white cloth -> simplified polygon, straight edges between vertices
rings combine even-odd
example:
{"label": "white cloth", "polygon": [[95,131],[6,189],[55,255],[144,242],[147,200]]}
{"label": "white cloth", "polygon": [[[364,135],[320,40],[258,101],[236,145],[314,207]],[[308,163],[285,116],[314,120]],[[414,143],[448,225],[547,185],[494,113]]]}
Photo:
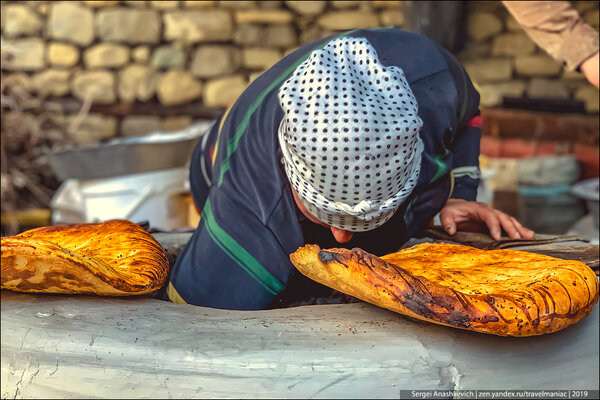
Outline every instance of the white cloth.
{"label": "white cloth", "polygon": [[384,224],[411,193],[418,178],[423,147],[419,134],[423,121],[417,116],[418,105],[401,68],[394,66],[383,66],[369,42],[363,38],[338,38],[322,49],[313,51],[309,58],[301,64],[279,90],[279,102],[284,112],[279,131],[279,139],[286,173],[299,198],[311,214],[326,224],[349,231],[367,231]]}

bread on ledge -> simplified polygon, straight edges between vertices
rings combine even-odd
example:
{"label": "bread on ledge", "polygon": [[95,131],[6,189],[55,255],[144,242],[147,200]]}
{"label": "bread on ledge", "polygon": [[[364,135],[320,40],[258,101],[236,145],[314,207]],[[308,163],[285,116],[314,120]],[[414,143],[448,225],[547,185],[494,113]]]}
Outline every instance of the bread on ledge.
{"label": "bread on ledge", "polygon": [[164,250],[153,237],[138,225],[125,220],[113,220],[105,222],[43,227],[27,231],[18,235],[1,239],[1,288],[24,292],[87,294],[94,294],[106,296],[122,296],[148,294],[162,287],[168,278],[169,264]]}
{"label": "bread on ledge", "polygon": [[299,249],[289,257],[299,271],[313,280],[347,294],[410,317],[442,325],[502,336],[531,336],[555,332],[574,324],[589,313],[598,300],[599,284],[594,272],[582,262],[560,259],[521,251],[507,250],[483,250],[461,245],[424,243],[379,258],[360,249],[333,249],[321,250],[317,245],[307,245]]}

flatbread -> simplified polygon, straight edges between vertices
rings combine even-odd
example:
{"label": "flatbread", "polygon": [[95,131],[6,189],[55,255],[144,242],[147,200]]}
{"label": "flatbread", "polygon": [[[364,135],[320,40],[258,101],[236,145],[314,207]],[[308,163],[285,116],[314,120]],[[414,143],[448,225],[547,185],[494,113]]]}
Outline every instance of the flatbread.
{"label": "flatbread", "polygon": [[379,258],[360,249],[333,249],[321,250],[317,245],[308,245],[300,248],[289,257],[300,272],[315,281],[365,301],[410,317],[447,326],[503,336],[531,336],[555,332],[574,324],[589,313],[598,300],[599,284],[594,272],[583,263],[520,251],[508,250],[483,250],[461,245],[424,243]]}
{"label": "flatbread", "polygon": [[162,287],[166,282],[169,270],[169,264],[165,252],[152,236],[136,224],[125,220],[112,220],[108,222],[44,227],[27,231],[17,236],[1,238],[1,288],[24,292],[97,294],[107,296],[120,296],[148,294]]}

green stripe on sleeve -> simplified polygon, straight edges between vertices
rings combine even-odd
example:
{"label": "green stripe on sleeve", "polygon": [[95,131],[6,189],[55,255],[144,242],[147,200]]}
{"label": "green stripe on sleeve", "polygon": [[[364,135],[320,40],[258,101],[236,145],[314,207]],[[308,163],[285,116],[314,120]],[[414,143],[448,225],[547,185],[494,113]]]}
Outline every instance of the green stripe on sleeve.
{"label": "green stripe on sleeve", "polygon": [[334,40],[351,34],[355,30],[352,30],[338,35],[331,40],[311,50],[300,58],[273,81],[256,99],[250,106],[237,128],[234,136],[229,141],[227,147],[227,154],[220,167],[220,174],[218,182],[218,186],[221,186],[225,173],[230,169],[230,158],[237,148],[238,144],[246,129],[253,114],[260,105],[266,96],[276,87],[280,84],[303,62],[308,58],[313,51],[321,49]]}
{"label": "green stripe on sleeve", "polygon": [[217,223],[212,212],[211,202],[208,199],[204,207],[202,217],[208,232],[217,245],[232,259],[243,269],[273,295],[278,294],[285,286],[270,273],[245,249],[222,228]]}

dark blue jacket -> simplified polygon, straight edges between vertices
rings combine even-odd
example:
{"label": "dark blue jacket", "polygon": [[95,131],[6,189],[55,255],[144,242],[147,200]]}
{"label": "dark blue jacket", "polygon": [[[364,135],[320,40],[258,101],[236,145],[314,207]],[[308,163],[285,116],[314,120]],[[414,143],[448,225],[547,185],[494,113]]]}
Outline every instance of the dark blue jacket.
{"label": "dark blue jacket", "polygon": [[[315,243],[323,247],[359,247],[369,252],[380,255],[395,251],[412,235],[424,227],[440,210],[450,196],[470,200],[475,200],[478,182],[478,165],[480,128],[467,125],[478,114],[479,96],[463,68],[452,56],[434,42],[424,37],[393,28],[356,30],[329,37],[304,46],[287,56],[255,80],[243,93],[232,107],[212,128],[207,139],[197,146],[190,164],[190,182],[196,205],[203,210],[200,224],[174,266],[166,294],[171,301],[221,308],[240,309],[261,309],[267,307],[286,286],[296,273],[288,255],[306,243]],[[350,242],[343,244],[337,243],[328,229],[308,221],[297,209],[282,164],[277,132],[283,113],[278,103],[277,93],[280,86],[311,53],[339,36],[365,37],[377,52],[380,62],[385,66],[393,65],[401,67],[417,100],[423,125],[420,135],[425,145],[418,183],[410,197],[387,223],[373,231],[356,233]],[[209,151],[214,146],[214,163]]]}

